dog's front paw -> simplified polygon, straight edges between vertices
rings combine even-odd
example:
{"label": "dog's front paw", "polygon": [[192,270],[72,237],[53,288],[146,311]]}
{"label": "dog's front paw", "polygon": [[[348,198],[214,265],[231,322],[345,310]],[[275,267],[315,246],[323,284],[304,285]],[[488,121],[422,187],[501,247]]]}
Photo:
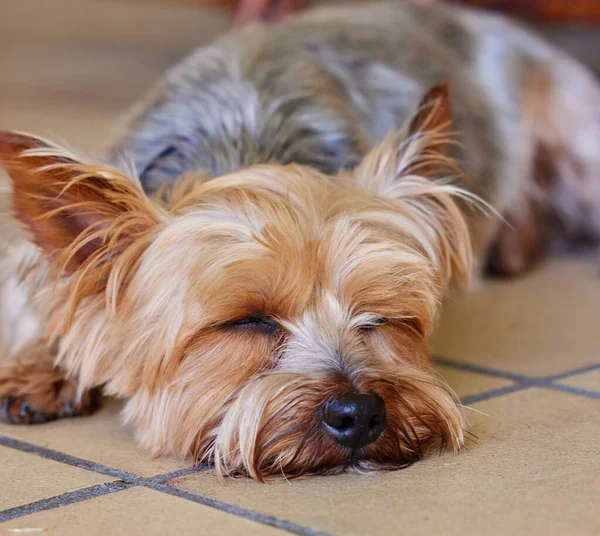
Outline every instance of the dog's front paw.
{"label": "dog's front paw", "polygon": [[1,399],[0,406],[0,421],[11,424],[40,424],[61,418],[85,415],[93,412],[92,406],[95,404],[88,400],[83,401],[83,403],[76,404],[73,399],[60,403],[60,407],[57,408],[55,403],[40,407],[36,406],[36,399],[27,395],[11,396],[13,395],[6,395]]}
{"label": "dog's front paw", "polygon": [[11,367],[0,368],[0,421],[12,424],[40,424],[61,418],[92,414],[97,408],[99,401],[99,394],[95,391],[85,392],[78,401],[77,396],[77,389],[75,381],[66,377],[63,371],[53,366],[52,360],[40,360],[25,364],[19,361]]}

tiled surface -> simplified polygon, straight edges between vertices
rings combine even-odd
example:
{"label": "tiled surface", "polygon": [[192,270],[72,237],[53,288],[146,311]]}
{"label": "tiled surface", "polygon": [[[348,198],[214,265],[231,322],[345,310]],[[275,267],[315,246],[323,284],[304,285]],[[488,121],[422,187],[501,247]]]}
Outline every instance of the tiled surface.
{"label": "tiled surface", "polygon": [[472,414],[472,430],[479,438],[468,452],[456,457],[446,456],[430,459],[403,471],[372,477],[349,475],[336,478],[314,478],[295,482],[291,485],[281,481],[267,486],[248,481],[220,483],[211,472],[181,477],[172,484],[224,502],[229,502],[274,516],[294,520],[326,532],[341,534],[406,534],[427,536],[433,534],[483,534],[490,535],[523,534],[597,534],[600,529],[600,518],[594,505],[600,492],[600,460],[598,453],[599,426],[590,426],[590,415],[598,412],[598,401],[547,390],[532,389],[476,404],[474,408],[488,415]]}
{"label": "tiled surface", "polygon": [[43,529],[43,534],[66,536],[80,536],[84,534],[120,536],[130,536],[138,533],[140,525],[146,527],[143,534],[150,536],[193,534],[221,536],[227,534],[276,536],[286,534],[281,530],[239,517],[234,517],[215,509],[180,498],[167,495],[155,490],[144,488],[132,488],[113,494],[104,495],[87,501],[73,504],[57,509],[42,512],[8,522],[0,528],[0,535],[4,531],[14,533],[20,529]]}
{"label": "tiled surface", "polygon": [[598,369],[593,371],[572,376],[558,382],[563,385],[579,389],[595,392],[600,391],[600,369]]}
{"label": "tiled surface", "polygon": [[437,365],[436,369],[441,376],[450,384],[459,397],[464,398],[475,396],[498,389],[508,387],[515,383],[507,379],[461,370],[451,366]]}
{"label": "tiled surface", "polygon": [[105,407],[91,419],[81,418],[65,419],[38,426],[22,427],[0,424],[0,434],[9,437],[28,442],[47,448],[60,451],[68,455],[88,460],[142,476],[150,476],[182,469],[187,464],[167,458],[152,459],[136,448],[131,430],[121,425],[117,412],[121,406],[115,402]]}
{"label": "tiled surface", "polygon": [[493,367],[508,372],[536,375],[552,375],[598,362],[598,312],[600,308],[600,263],[587,260],[563,259],[546,263],[530,275],[511,281],[489,281],[468,295],[448,302],[435,347],[438,355],[468,363]]}
{"label": "tiled surface", "polygon": [[[72,491],[103,483],[109,480],[103,475],[36,456],[36,455],[5,447],[0,447],[1,476],[0,481],[0,510],[5,510]],[[22,475],[28,475],[25,480]]]}
{"label": "tiled surface", "polygon": [[[459,456],[432,456],[402,472],[373,476],[348,475],[259,485],[248,481],[218,481],[210,470],[199,472],[176,460],[153,460],[135,447],[130,430],[119,425],[117,403],[111,403],[94,417],[62,421],[36,427],[0,427],[0,523],[0,535],[35,529],[56,535],[239,534],[380,534],[389,535],[566,534],[595,536],[600,533],[597,499],[600,495],[600,359],[598,325],[600,306],[600,272],[598,263],[574,259],[553,260],[528,277],[511,282],[487,282],[468,297],[449,301],[436,343],[437,367],[462,398],[477,441]],[[21,0],[3,5],[0,27],[0,128],[16,128],[62,139],[87,152],[98,155],[118,113],[172,61],[200,42],[209,39],[224,27],[224,17],[182,7],[168,9],[151,3],[80,0]]]}

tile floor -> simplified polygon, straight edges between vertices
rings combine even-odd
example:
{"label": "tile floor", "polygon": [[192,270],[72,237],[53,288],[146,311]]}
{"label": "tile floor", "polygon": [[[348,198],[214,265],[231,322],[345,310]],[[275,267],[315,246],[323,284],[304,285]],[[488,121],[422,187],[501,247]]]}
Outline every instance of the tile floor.
{"label": "tile floor", "polygon": [[[600,267],[589,259],[552,259],[533,275],[513,282],[488,282],[469,296],[449,301],[435,345],[439,369],[469,407],[471,430],[478,438],[462,455],[431,457],[403,471],[382,475],[315,478],[261,485],[248,481],[219,482],[209,468],[194,469],[171,459],[153,460],[135,448],[130,430],[118,425],[118,403],[109,403],[93,418],[67,420],[34,427],[0,426],[0,534],[39,533],[55,535],[254,534],[346,535],[513,534],[562,534],[594,536],[600,533],[600,338],[598,321],[600,308]],[[110,1],[54,0],[22,0],[3,6],[0,31],[0,128],[17,128],[64,139],[93,154],[98,155],[116,117],[166,66],[199,42],[206,41],[225,27],[223,15],[180,7]]]}

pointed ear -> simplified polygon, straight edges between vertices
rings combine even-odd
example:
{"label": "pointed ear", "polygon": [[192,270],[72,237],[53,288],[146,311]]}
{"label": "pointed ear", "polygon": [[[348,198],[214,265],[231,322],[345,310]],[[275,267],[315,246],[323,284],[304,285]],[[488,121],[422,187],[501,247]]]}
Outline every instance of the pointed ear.
{"label": "pointed ear", "polygon": [[458,173],[454,160],[445,154],[453,142],[451,103],[447,84],[441,84],[430,89],[421,100],[414,115],[407,120],[399,132],[390,135],[377,147],[368,154],[357,169],[356,178],[362,187],[375,192],[386,195],[389,188],[404,177],[415,175],[430,178],[445,172]]}
{"label": "pointed ear", "polygon": [[398,230],[402,234],[412,234],[409,238],[412,242],[420,245],[421,252],[435,269],[444,283],[453,278],[466,280],[472,271],[473,260],[471,240],[466,218],[456,200],[479,203],[474,195],[446,180],[436,181],[432,179],[439,176],[462,177],[455,161],[445,153],[454,142],[453,138],[450,101],[448,88],[445,84],[434,87],[423,97],[415,113],[398,133],[389,136],[377,147],[372,150],[355,170],[355,183],[361,187],[382,196],[394,199],[394,207],[405,216],[406,225]]}
{"label": "pointed ear", "polygon": [[26,228],[47,259],[58,263],[67,270],[72,272],[110,243],[112,256],[123,249],[131,240],[155,226],[160,221],[160,214],[143,193],[137,183],[115,170],[83,163],[67,152],[39,139],[23,134],[0,131],[0,166],[5,168],[12,181],[14,215]]}

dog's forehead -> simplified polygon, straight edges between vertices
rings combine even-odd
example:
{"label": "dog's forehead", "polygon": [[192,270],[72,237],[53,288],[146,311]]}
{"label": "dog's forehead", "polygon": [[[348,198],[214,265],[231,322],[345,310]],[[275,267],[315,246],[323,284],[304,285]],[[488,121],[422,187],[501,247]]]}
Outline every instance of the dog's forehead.
{"label": "dog's forehead", "polygon": [[365,230],[385,227],[373,218],[364,218],[365,214],[379,213],[383,215],[390,212],[390,200],[357,187],[348,173],[333,177],[326,176],[309,167],[297,165],[274,166],[258,166],[226,176],[209,180],[205,178],[189,188],[181,188],[181,193],[168,203],[168,209],[174,217],[174,223],[183,233],[187,223],[188,230],[197,231],[197,236],[206,236],[204,229],[223,227],[236,228],[248,237],[261,240],[275,229],[285,230],[286,240],[295,244],[331,240],[333,235],[364,235]]}
{"label": "dog's forehead", "polygon": [[144,269],[156,280],[166,281],[185,279],[188,300],[197,300],[216,317],[223,318],[255,312],[262,312],[287,319],[300,319],[305,312],[314,309],[331,317],[368,313],[400,315],[422,295],[431,294],[432,275],[423,257],[415,254],[415,249],[394,228],[389,203],[377,197],[334,182],[314,171],[298,166],[266,166],[203,183],[177,201],[178,211],[173,211],[171,221],[160,233],[146,256]]}
{"label": "dog's forehead", "polygon": [[[410,312],[410,304],[417,301],[431,282],[426,270],[402,248],[402,244],[376,239],[374,234],[340,216],[323,225],[320,233],[303,235],[296,219],[277,219],[261,225],[234,210],[228,214],[195,213],[184,219],[162,238],[163,246],[156,248],[153,271],[165,267],[168,272],[157,279],[185,278],[188,299],[197,300],[213,315],[222,319],[259,312],[302,323],[308,326],[335,319],[351,318],[362,314],[398,315]],[[190,241],[181,240],[184,233],[189,233]]]}

